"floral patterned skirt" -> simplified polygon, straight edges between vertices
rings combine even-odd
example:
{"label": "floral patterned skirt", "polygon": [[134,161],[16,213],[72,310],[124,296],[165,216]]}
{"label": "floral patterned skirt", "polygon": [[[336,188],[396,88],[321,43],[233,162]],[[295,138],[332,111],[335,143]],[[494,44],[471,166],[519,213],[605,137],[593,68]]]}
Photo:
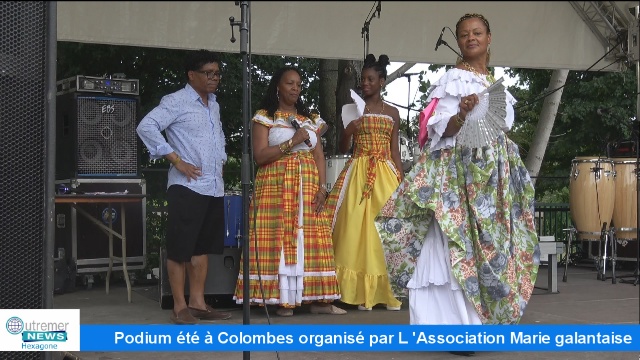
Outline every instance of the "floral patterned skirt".
{"label": "floral patterned skirt", "polygon": [[536,280],[540,253],[533,219],[534,187],[519,154],[517,145],[503,135],[491,145],[476,149],[458,146],[454,148],[424,152],[418,162],[382,209],[375,222],[382,241],[392,287],[397,296],[406,296],[407,284],[413,275],[430,223],[434,216],[449,241],[449,250],[453,275],[485,324],[513,324],[518,323],[530,298]]}

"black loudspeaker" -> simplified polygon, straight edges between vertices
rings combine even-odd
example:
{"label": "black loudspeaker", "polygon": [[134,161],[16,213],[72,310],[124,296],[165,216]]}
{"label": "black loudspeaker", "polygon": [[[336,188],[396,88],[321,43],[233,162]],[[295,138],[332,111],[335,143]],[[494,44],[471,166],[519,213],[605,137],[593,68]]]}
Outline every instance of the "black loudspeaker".
{"label": "black loudspeaker", "polygon": [[[208,254],[208,268],[204,292],[205,296],[210,295],[234,295],[236,284],[238,278],[240,266],[240,257],[242,248],[234,247],[225,247],[222,254]],[[166,265],[167,261],[166,256],[166,251],[163,247],[160,252],[160,280],[159,284],[160,300],[161,309],[173,309],[173,299]],[[185,284],[185,296],[189,294],[188,275]]]}
{"label": "black loudspeaker", "polygon": [[[55,215],[56,230],[55,243],[55,249],[64,249],[67,258],[75,262],[78,274],[104,272],[108,271],[109,257],[108,234],[82,214],[67,204],[57,204]],[[144,269],[146,262],[146,202],[143,198],[140,202],[124,203],[127,246],[127,260],[128,270]],[[72,179],[63,182],[58,181],[59,185],[63,183],[74,191],[81,192],[95,192],[141,194],[146,194],[146,181],[142,179]],[[121,205],[116,203],[111,204],[111,208],[105,203],[81,203],[76,205],[87,212],[95,219],[100,219],[104,225],[108,225],[107,216],[110,210],[114,219],[113,226],[114,231],[121,233]],[[121,240],[114,236],[113,241],[114,256],[121,257]],[[120,262],[114,262],[114,269],[122,269]]]}
{"label": "black loudspeaker", "polygon": [[[3,158],[0,173],[0,277],[0,309],[44,309],[53,304],[53,264],[47,251],[47,247],[52,239],[50,213],[53,209],[51,188],[47,177],[55,169],[47,156],[53,149],[50,140],[53,136],[48,127],[54,116],[49,98],[51,81],[55,74],[55,48],[55,2],[29,1],[0,1],[0,153]],[[14,352],[6,344],[0,352],[0,359],[24,360],[45,359],[45,353],[36,351]]]}
{"label": "black loudspeaker", "polygon": [[103,94],[72,92],[59,94],[57,98],[56,141],[57,145],[56,162],[56,179],[78,178],[82,177],[93,178],[132,178],[139,177],[140,160],[138,150],[141,144],[136,132],[139,110],[139,97],[126,95],[110,96]]}
{"label": "black loudspeaker", "polygon": [[624,141],[620,142],[611,142],[607,144],[607,154],[609,158],[629,158],[637,156],[637,150],[636,145],[634,141]]}

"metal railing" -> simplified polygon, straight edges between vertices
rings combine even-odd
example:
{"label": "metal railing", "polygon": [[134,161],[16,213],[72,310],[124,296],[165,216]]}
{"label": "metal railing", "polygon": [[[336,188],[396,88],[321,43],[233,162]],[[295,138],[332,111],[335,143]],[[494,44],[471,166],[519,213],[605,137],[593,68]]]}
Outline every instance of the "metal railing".
{"label": "metal railing", "polygon": [[568,228],[572,225],[571,221],[569,205],[568,203],[536,203],[535,205],[534,220],[538,236],[554,236],[558,239],[562,239],[566,236],[562,230]]}

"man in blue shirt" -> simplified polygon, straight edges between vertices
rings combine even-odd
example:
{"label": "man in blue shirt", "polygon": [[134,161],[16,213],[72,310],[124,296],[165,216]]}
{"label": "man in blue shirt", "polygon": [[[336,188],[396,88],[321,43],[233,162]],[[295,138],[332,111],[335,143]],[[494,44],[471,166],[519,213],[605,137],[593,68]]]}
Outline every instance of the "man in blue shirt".
{"label": "man in blue shirt", "polygon": [[[204,302],[204,291],[208,262],[208,253],[221,254],[223,250],[225,221],[224,214],[224,185],[222,175],[224,163],[227,159],[224,134],[222,130],[219,107],[215,93],[221,79],[220,63],[212,52],[205,50],[190,52],[185,62],[185,72],[188,82],[183,89],[163,97],[159,105],[143,118],[137,128],[137,133],[148,149],[152,159],[166,158],[171,164],[168,176],[167,192],[168,210],[168,225],[166,238],[167,268],[174,304],[171,320],[177,324],[194,324],[201,320],[221,320],[230,318],[231,314],[216,311]],[[189,276],[189,303],[186,302],[184,294],[185,274]],[[162,134],[164,130],[166,139]]]}

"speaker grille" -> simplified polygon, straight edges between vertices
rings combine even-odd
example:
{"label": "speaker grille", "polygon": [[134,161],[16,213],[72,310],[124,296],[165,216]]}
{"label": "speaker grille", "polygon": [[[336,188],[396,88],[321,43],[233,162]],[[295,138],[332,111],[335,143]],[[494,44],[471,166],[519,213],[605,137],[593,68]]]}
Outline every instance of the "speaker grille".
{"label": "speaker grille", "polygon": [[137,115],[137,100],[128,98],[77,96],[77,103],[77,172],[78,176],[119,176],[126,175],[135,177],[138,173],[138,144],[136,135]]}
{"label": "speaker grille", "polygon": [[[44,272],[45,215],[46,153],[46,75],[47,3],[39,1],[28,2],[24,1],[17,2],[1,1],[0,7],[0,152],[2,159],[0,178],[0,309],[43,308],[44,302],[43,290]],[[23,352],[0,352],[0,359],[40,359],[43,353]],[[3,327],[7,319],[0,319]]]}

